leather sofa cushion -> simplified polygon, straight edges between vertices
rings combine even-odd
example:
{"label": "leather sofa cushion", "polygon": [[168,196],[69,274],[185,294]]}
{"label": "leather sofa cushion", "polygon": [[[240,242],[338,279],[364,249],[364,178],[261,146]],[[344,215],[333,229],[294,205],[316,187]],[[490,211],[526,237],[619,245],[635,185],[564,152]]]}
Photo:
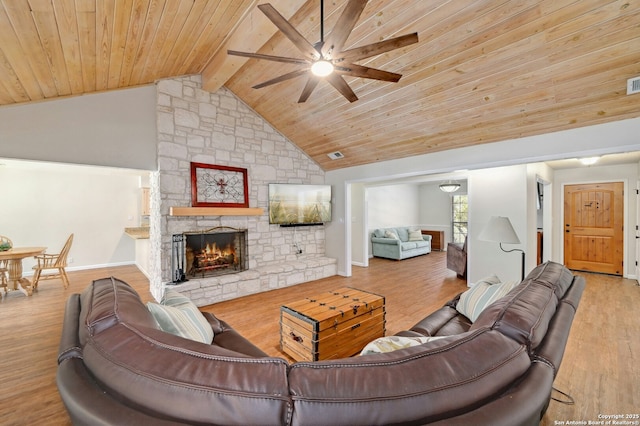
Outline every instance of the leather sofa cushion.
{"label": "leather sofa cushion", "polygon": [[558,301],[552,288],[536,282],[526,282],[515,288],[506,296],[487,307],[478,317],[469,330],[486,327],[497,330],[518,342],[527,346],[531,350],[535,349],[540,343],[546,334],[551,319],[555,313]]}
{"label": "leather sofa cushion", "polygon": [[383,354],[368,355],[332,361],[304,362],[293,364],[290,369],[289,378],[291,394],[294,401],[293,424],[312,425],[342,424],[361,425],[386,424],[422,424],[479,407],[490,399],[501,393],[526,372],[530,365],[530,360],[525,347],[495,331],[484,329],[459,336],[451,336],[421,345]]}
{"label": "leather sofa cushion", "polygon": [[553,289],[558,299],[562,299],[569,288],[573,283],[574,277],[570,270],[561,264],[553,262],[546,262],[546,263],[539,265],[530,272],[527,276],[527,280],[531,280],[547,286]]}
{"label": "leather sofa cushion", "polygon": [[242,415],[243,424],[285,424],[292,406],[288,397],[287,372],[288,364],[284,360],[276,358],[252,358],[215,345],[210,345],[186,339],[158,330],[131,326],[127,324],[118,324],[91,338],[83,349],[83,361],[97,382],[111,395],[117,395],[119,400],[129,406],[144,407],[147,412],[157,417],[179,419],[186,423],[219,424],[231,425],[238,424],[237,407],[246,406],[251,408]]}
{"label": "leather sofa cushion", "polygon": [[549,393],[553,383],[553,371],[548,365],[541,363],[532,363],[531,367],[524,376],[520,379],[517,387],[508,390],[500,396],[489,401],[480,408],[457,416],[447,418],[430,424],[430,426],[475,425],[505,426],[522,425],[538,426],[541,422],[541,417],[549,403]]}
{"label": "leather sofa cushion", "polygon": [[[145,407],[146,412],[156,417],[182,420],[187,423],[215,423],[228,425],[237,424],[237,406],[250,406],[242,420],[243,424],[279,424],[286,423],[291,410],[287,378],[288,362],[279,358],[255,358],[215,344],[205,344],[170,334],[160,330],[152,316],[137,294],[128,284],[113,278],[94,281],[81,295],[81,310],[80,331],[83,362],[94,378],[110,395],[117,395],[119,400],[130,407]],[[234,340],[229,332],[223,332],[215,338]],[[224,330],[226,324],[207,318],[209,322]]]}
{"label": "leather sofa cushion", "polygon": [[84,326],[79,329],[80,343],[83,347],[89,337],[98,334],[104,330],[123,322],[149,328],[159,329],[158,325],[134,289],[122,281],[112,277],[96,280],[81,293],[81,306],[80,321]]}
{"label": "leather sofa cushion", "polygon": [[448,322],[441,327],[436,334],[436,336],[447,336],[460,334],[470,330],[471,323],[466,317],[462,315],[458,315]]}
{"label": "leather sofa cushion", "polygon": [[268,355],[241,335],[224,321],[219,319],[209,312],[203,312],[204,317],[210,324],[215,335],[213,343],[214,344],[250,357],[267,357]]}
{"label": "leather sofa cushion", "polygon": [[469,320],[463,316],[459,314],[455,308],[447,304],[441,308],[426,317],[411,328],[410,331],[418,333],[425,336],[436,336],[460,334],[469,330],[471,324]]}
{"label": "leather sofa cushion", "polygon": [[536,353],[536,357],[550,363],[554,370],[554,377],[559,369],[564,353],[565,347],[565,343],[568,339],[570,328],[574,318],[578,304],[585,286],[585,282],[583,278],[579,277],[574,280],[572,285],[565,294],[565,296],[558,305],[555,315],[551,322],[549,329],[542,342],[537,349]]}

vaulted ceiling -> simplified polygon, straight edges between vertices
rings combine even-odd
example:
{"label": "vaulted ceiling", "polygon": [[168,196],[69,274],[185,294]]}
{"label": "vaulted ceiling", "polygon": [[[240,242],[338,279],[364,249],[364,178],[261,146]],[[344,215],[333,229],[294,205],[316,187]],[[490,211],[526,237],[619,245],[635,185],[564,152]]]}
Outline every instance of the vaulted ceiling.
{"label": "vaulted ceiling", "polygon": [[[303,76],[260,89],[250,87],[293,70],[295,65],[229,56],[226,49],[294,57],[301,54],[257,8],[258,0],[0,0],[0,106],[143,85],[168,77],[201,73],[205,89],[214,91],[224,85],[327,170],[602,123],[640,116],[640,94],[626,95],[627,79],[640,75],[640,1],[636,0],[369,0],[344,48],[361,46],[417,31],[420,42],[364,60],[358,64],[403,74],[399,82],[391,83],[352,77],[345,78],[360,100],[350,103],[330,85],[322,81],[305,103],[296,103],[306,82]],[[271,4],[312,44],[320,39],[320,0],[271,0]],[[329,34],[345,5],[346,0],[326,0],[324,30]],[[345,157],[332,161],[326,154],[340,151]]]}

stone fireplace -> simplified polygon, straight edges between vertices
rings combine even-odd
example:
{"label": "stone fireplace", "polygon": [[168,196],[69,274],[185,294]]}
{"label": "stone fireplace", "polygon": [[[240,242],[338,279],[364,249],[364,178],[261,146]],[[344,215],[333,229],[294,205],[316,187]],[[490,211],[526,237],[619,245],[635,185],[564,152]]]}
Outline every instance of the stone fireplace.
{"label": "stone fireplace", "polygon": [[[200,76],[194,75],[158,81],[157,105],[158,170],[151,175],[150,184],[152,191],[150,249],[151,290],[156,300],[161,300],[167,285],[187,296],[200,307],[247,295],[295,285],[337,274],[337,260],[325,256],[325,234],[323,226],[291,228],[284,228],[269,223],[268,206],[268,184],[275,182],[318,184],[326,183],[324,171],[298,148],[224,87],[212,93],[202,89]],[[260,215],[239,214],[235,208],[227,208],[228,213],[177,215],[171,213],[172,209],[192,206],[190,162],[236,167],[247,169],[249,207],[264,210]],[[196,268],[192,276],[188,275],[195,260],[187,259],[186,237],[190,230],[207,230],[220,226],[246,230],[246,244],[240,248],[243,259],[236,270],[235,255],[233,266],[218,267],[214,264]],[[173,236],[181,240],[174,252]]]}
{"label": "stone fireplace", "polygon": [[174,234],[172,240],[172,257],[173,283],[178,283],[197,278],[203,278],[242,272],[248,268],[247,241],[247,230],[223,226],[219,226],[203,231],[186,232],[181,234]]}

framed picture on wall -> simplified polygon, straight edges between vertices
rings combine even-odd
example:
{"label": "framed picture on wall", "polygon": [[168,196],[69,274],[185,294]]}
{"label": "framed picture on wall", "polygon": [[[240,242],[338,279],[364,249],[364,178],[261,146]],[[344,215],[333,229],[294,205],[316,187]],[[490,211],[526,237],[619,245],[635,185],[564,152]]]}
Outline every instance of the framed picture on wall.
{"label": "framed picture on wall", "polygon": [[191,189],[192,207],[248,207],[248,190],[247,169],[225,166],[191,162]]}

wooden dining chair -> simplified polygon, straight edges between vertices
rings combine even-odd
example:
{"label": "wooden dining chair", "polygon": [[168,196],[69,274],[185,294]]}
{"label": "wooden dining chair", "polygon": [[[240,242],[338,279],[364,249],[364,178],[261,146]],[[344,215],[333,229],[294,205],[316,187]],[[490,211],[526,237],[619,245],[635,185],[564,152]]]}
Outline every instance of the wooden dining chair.
{"label": "wooden dining chair", "polygon": [[[4,290],[5,294],[7,292],[8,272],[8,260],[0,260],[0,285]],[[0,247],[12,247],[12,241],[7,237],[0,235]]]}
{"label": "wooden dining chair", "polygon": [[[33,279],[33,288],[36,289],[40,280],[53,279],[58,278],[62,279],[65,289],[68,287],[69,283],[68,277],[65,269],[67,265],[67,257],[73,240],[74,234],[71,234],[64,245],[60,253],[56,254],[45,254],[34,256],[38,264],[33,267],[35,271]],[[53,272],[42,274],[42,271],[52,270]]]}

